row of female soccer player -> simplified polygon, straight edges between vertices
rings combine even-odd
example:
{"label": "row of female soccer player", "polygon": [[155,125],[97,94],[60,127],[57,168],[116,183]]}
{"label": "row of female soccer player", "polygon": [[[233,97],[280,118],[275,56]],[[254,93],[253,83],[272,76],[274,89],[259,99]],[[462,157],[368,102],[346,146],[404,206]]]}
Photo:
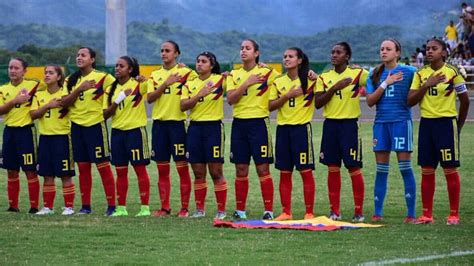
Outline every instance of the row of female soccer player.
{"label": "row of female soccer player", "polygon": [[[234,219],[246,219],[246,203],[249,186],[249,171],[250,157],[254,160],[260,183],[264,206],[263,219],[273,219],[274,184],[268,166],[274,161],[268,118],[270,112],[277,110],[275,166],[280,172],[279,187],[283,211],[275,220],[293,220],[291,197],[293,168],[300,172],[304,185],[305,220],[313,217],[315,189],[311,122],[315,108],[323,108],[324,121],[319,162],[328,166],[328,184],[331,220],[340,220],[341,162],[348,169],[352,182],[355,209],[352,221],[364,222],[363,209],[365,188],[362,170],[362,154],[358,120],[360,114],[359,89],[366,85],[368,106],[377,105],[373,134],[376,169],[374,197],[375,211],[372,221],[383,220],[383,204],[387,188],[390,151],[396,151],[400,171],[404,181],[407,210],[405,223],[433,223],[433,200],[435,188],[435,169],[439,163],[443,167],[448,185],[450,208],[447,224],[459,224],[460,179],[457,169],[459,165],[459,135],[467,115],[469,100],[464,80],[456,68],[444,63],[446,48],[442,40],[432,39],[427,44],[427,58],[430,64],[418,70],[397,63],[401,53],[401,44],[392,38],[383,41],[380,48],[381,64],[370,72],[350,65],[351,47],[345,42],[335,43],[330,54],[333,68],[316,77],[309,69],[308,58],[299,47],[287,48],[282,59],[287,73],[281,75],[271,68],[259,63],[260,46],[252,39],[242,41],[240,53],[243,67],[223,76],[215,55],[207,51],[196,57],[196,72],[176,62],[181,50],[174,41],[165,41],[161,46],[162,68],[153,72],[149,80],[139,75],[138,61],[128,56],[119,57],[115,67],[115,80],[111,75],[95,70],[95,51],[86,47],[79,49],[76,60],[79,70],[65,80],[60,66],[48,65],[45,69],[46,90],[40,90],[38,82],[23,78],[27,65],[23,59],[12,59],[9,64],[10,82],[0,88],[0,114],[4,114],[3,167],[8,170],[8,185],[9,211],[18,212],[19,174],[20,167],[26,172],[32,213],[52,214],[55,195],[54,176],[62,177],[65,208],[62,215],[73,214],[75,187],[73,182],[74,162],[78,165],[82,207],[78,213],[91,214],[92,163],[96,164],[101,177],[108,203],[106,215],[127,216],[128,164],[132,165],[137,175],[141,202],[140,216],[151,216],[149,205],[150,180],[146,167],[151,159],[156,161],[158,169],[158,188],[162,207],[152,214],[159,217],[170,215],[170,157],[174,159],[180,179],[181,205],[178,217],[187,217],[192,186],[188,168],[189,162],[194,173],[195,217],[205,217],[205,200],[207,192],[207,170],[212,177],[218,210],[215,218],[222,219],[226,216],[227,182],[223,172],[224,153],[223,94],[226,89],[228,103],[233,106],[233,115],[230,159],[235,165],[235,187],[236,209],[233,215]],[[418,163],[422,168],[421,191],[424,215],[415,218],[416,185],[411,164],[411,153],[413,149],[413,126],[410,107],[420,103],[421,111]],[[145,100],[154,104],[151,153],[145,127],[147,123]],[[109,162],[110,154],[105,121],[112,118],[111,159],[118,175],[115,181]],[[44,208],[38,212],[39,186],[36,169],[37,162],[39,175],[44,176]],[[39,153],[36,152],[35,118],[39,120]],[[185,124],[187,110],[191,121],[186,133]],[[456,94],[460,101],[459,116],[456,107]]]}

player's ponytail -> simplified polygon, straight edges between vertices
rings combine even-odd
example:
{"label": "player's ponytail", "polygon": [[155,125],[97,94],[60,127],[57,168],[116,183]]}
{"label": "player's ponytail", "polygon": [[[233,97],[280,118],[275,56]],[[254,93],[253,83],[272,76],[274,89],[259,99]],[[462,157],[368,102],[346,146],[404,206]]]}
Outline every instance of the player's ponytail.
{"label": "player's ponytail", "polygon": [[[130,77],[134,78],[138,76],[140,74],[139,69],[139,65],[137,59],[132,57],[127,56],[123,56],[119,58],[127,61],[128,67],[132,69],[132,71],[130,73]],[[113,83],[112,83],[110,91],[108,95],[107,101],[109,106],[112,104],[112,98],[114,94],[118,84],[118,80],[117,77]]]}
{"label": "player's ponytail", "polygon": [[309,64],[309,60],[307,56],[300,48],[296,47],[290,47],[292,48],[288,48],[288,50],[293,50],[297,52],[297,57],[302,60],[301,64],[298,65],[298,75],[301,85],[302,90],[306,95],[306,93],[308,86],[308,80]]}
{"label": "player's ponytail", "polygon": [[[81,71],[79,70],[78,70],[72,74],[68,77],[67,88],[67,89],[69,93],[73,90],[72,89],[77,83],[81,75]],[[95,59],[96,57],[96,53],[92,48],[88,47],[81,47],[77,50],[83,49],[87,49],[90,55],[90,57]],[[94,59],[94,61],[92,64],[92,68],[96,69],[96,62]]]}
{"label": "player's ponytail", "polygon": [[[374,68],[372,76],[372,83],[375,88],[378,87],[378,83],[379,85],[381,75],[385,69],[385,65],[384,64],[380,64]],[[394,43],[396,51],[400,52],[400,56],[397,59],[397,63],[401,58],[401,45],[399,41],[393,38],[390,38],[383,41],[389,41],[393,43]]]}

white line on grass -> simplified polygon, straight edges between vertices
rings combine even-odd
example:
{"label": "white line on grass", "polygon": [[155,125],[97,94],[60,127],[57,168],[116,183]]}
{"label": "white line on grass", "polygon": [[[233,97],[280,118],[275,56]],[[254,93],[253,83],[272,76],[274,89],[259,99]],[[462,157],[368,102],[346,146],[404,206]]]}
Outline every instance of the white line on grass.
{"label": "white line on grass", "polygon": [[474,254],[474,250],[468,250],[466,251],[456,251],[449,253],[445,254],[433,255],[419,257],[411,258],[401,258],[390,260],[372,261],[359,264],[360,265],[383,265],[394,264],[401,263],[399,264],[418,262],[427,261],[446,258],[449,257],[456,257],[461,256],[470,255]]}

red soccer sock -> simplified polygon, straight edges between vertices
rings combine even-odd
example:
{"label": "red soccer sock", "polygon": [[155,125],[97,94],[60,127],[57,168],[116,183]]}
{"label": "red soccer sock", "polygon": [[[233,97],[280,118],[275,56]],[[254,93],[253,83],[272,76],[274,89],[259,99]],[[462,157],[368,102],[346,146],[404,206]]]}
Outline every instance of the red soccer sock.
{"label": "red soccer sock", "polygon": [[149,205],[150,191],[150,179],[145,165],[134,165],[133,167],[137,176],[140,195],[141,205]]}
{"label": "red soccer sock", "polygon": [[90,206],[91,204],[92,179],[91,167],[91,163],[87,162],[80,162],[78,163],[79,173],[79,183],[81,195],[81,201],[83,206],[86,205]]}
{"label": "red soccer sock", "polygon": [[259,176],[260,184],[265,211],[269,211],[272,212],[273,210],[274,189],[273,181],[271,176],[272,175],[268,174],[267,175]]}
{"label": "red soccer sock", "polygon": [[117,179],[116,184],[118,200],[118,205],[121,206],[126,206],[126,204],[128,189],[129,184],[128,183],[128,166],[116,166]]}
{"label": "red soccer sock", "polygon": [[304,201],[305,203],[306,213],[314,214],[314,211],[315,188],[315,180],[313,175],[313,171],[310,169],[306,169],[308,170],[303,170],[300,172],[303,182]]}
{"label": "red soccer sock", "polygon": [[43,187],[43,201],[44,207],[46,207],[50,209],[53,209],[56,192],[56,187],[54,183],[52,184],[44,184]]}
{"label": "red soccer sock", "polygon": [[109,206],[115,206],[116,204],[116,199],[115,182],[111,167],[109,162],[107,161],[108,162],[103,162],[99,164],[97,164],[97,168],[101,177],[103,186],[105,192],[108,205]]}
{"label": "red soccer sock", "polygon": [[205,208],[205,202],[207,191],[207,184],[206,179],[195,179],[194,184],[194,192],[195,196],[196,208],[200,210],[204,210]]}
{"label": "red soccer sock", "polygon": [[227,186],[226,179],[222,178],[218,180],[213,180],[214,184],[214,190],[216,198],[218,211],[225,212],[226,208],[227,192]]}
{"label": "red soccer sock", "polygon": [[235,180],[235,186],[236,206],[236,210],[243,211],[247,210],[246,209],[246,205],[247,197],[249,189],[249,181],[248,176],[239,177],[237,176]]}
{"label": "red soccer sock", "polygon": [[192,188],[191,179],[189,172],[188,162],[182,161],[180,162],[176,162],[176,165],[177,171],[180,177],[181,207],[183,209],[188,209],[191,193]]}
{"label": "red soccer sock", "polygon": [[292,214],[291,202],[292,186],[292,172],[290,171],[280,171],[280,181],[279,188],[280,196],[283,212],[287,214]]}
{"label": "red soccer sock", "polygon": [[450,207],[450,216],[459,216],[460,191],[460,177],[458,172],[456,168],[445,168],[444,171],[447,183],[447,188],[449,197]]}
{"label": "red soccer sock", "polygon": [[9,170],[8,173],[8,185],[7,185],[9,204],[11,208],[14,208],[18,209],[19,205],[19,197],[20,187],[19,176],[19,172]]}
{"label": "red soccer sock", "polygon": [[74,204],[75,192],[75,184],[73,183],[72,185],[66,186],[63,185],[63,194],[65,207],[72,208],[73,208]]}
{"label": "red soccer sock", "polygon": [[334,165],[329,165],[328,168],[328,193],[331,211],[337,215],[340,215],[340,201],[341,183],[341,179],[340,166]]}
{"label": "red soccer sock", "polygon": [[363,207],[365,194],[365,190],[364,179],[361,171],[360,168],[350,168],[349,171],[350,177],[351,175],[353,193],[354,203],[354,214],[357,215],[363,215]]}
{"label": "red soccer sock", "polygon": [[36,172],[28,171],[26,174],[28,182],[28,187],[30,204],[30,208],[35,208],[37,209],[39,205],[39,201],[40,185],[38,177]]}
{"label": "red soccer sock", "polygon": [[427,166],[422,166],[422,172],[421,191],[423,210],[423,215],[427,217],[432,217],[433,203],[434,196],[435,190],[435,170],[433,167]]}
{"label": "red soccer sock", "polygon": [[170,170],[170,166],[169,162],[164,162],[166,163],[157,163],[158,173],[159,173],[158,184],[159,196],[160,194],[161,208],[164,209],[169,210],[170,208],[170,195],[171,189]]}

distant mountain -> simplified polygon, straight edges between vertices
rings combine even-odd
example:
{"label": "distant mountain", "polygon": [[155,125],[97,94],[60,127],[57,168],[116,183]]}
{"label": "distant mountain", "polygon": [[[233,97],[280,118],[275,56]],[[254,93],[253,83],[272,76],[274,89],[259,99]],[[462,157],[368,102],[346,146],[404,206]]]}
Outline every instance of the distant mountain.
{"label": "distant mountain", "polygon": [[[408,33],[415,29],[427,32],[436,32],[460,11],[460,2],[451,0],[386,0],[382,1],[372,0],[336,0],[332,1],[320,0],[127,0],[127,22],[149,22],[154,23],[168,20],[170,24],[181,26],[205,33],[230,31],[235,30],[249,34],[260,33],[291,35],[295,36],[310,35],[332,28],[367,24],[399,26]],[[14,1],[1,1],[0,6],[0,24],[22,24],[35,23],[77,28],[88,31],[103,31],[105,26],[105,0],[16,0]]]}

